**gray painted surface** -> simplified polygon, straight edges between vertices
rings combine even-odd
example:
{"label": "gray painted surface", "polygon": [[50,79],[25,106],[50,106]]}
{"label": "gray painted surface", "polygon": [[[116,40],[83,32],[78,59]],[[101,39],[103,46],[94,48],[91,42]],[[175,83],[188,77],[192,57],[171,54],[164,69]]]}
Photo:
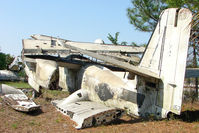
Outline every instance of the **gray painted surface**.
{"label": "gray painted surface", "polygon": [[0,81],[17,81],[21,79],[13,72],[8,70],[7,70],[0,70]]}
{"label": "gray painted surface", "polygon": [[199,68],[188,68],[186,69],[185,78],[194,78],[199,77]]}

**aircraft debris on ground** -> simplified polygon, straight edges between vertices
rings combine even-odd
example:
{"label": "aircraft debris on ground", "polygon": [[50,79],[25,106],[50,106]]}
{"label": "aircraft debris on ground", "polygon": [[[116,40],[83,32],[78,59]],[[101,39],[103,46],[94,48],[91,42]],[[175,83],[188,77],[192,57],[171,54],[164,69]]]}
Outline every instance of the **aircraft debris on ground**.
{"label": "aircraft debris on ground", "polygon": [[24,80],[24,79],[19,77],[16,72],[20,71],[21,70],[23,66],[22,65],[22,61],[20,57],[18,56],[19,57],[15,57],[13,61],[9,66],[9,70],[0,70],[0,81],[17,81]]}
{"label": "aircraft debris on ground", "polygon": [[15,73],[9,70],[0,70],[0,81],[19,81],[20,79]]}
{"label": "aircraft debris on ground", "polygon": [[14,109],[18,111],[24,112],[28,112],[40,109],[40,105],[37,105],[30,99],[24,94],[22,90],[18,89],[15,88],[4,84],[1,84],[0,87],[0,95],[4,102],[10,106]]}

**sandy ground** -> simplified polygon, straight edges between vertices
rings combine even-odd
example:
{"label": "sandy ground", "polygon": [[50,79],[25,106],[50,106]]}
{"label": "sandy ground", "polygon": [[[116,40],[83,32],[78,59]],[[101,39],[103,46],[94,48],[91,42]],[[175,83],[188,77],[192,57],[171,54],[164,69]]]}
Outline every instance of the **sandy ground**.
{"label": "sandy ground", "polygon": [[35,102],[41,105],[41,110],[35,112],[29,113],[25,113],[17,112],[7,105],[0,98],[0,133],[14,133],[12,132],[21,133],[30,133],[34,132],[39,133],[39,132],[44,133],[44,132],[49,133],[60,133],[58,132],[69,133],[77,132],[84,133],[125,133],[148,132],[155,133],[153,132],[164,133],[170,132],[179,133],[187,133],[191,132],[195,133],[199,133],[199,101],[193,104],[189,103],[184,103],[182,113],[179,117],[173,117],[173,120],[152,120],[134,119],[128,116],[124,116],[120,119],[108,125],[104,125],[96,127],[88,128],[80,130],[76,130],[73,126],[74,124],[68,117],[63,115],[54,108],[51,104],[49,99],[45,97],[40,97],[36,99],[35,98]]}

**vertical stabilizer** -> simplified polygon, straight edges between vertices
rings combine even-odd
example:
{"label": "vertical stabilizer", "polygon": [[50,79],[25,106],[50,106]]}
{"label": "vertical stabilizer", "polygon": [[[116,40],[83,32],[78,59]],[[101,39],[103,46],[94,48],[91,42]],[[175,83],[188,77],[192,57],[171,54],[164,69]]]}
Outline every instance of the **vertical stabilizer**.
{"label": "vertical stabilizer", "polygon": [[140,63],[140,68],[145,68],[159,75],[162,80],[164,88],[163,99],[163,106],[168,109],[173,110],[171,111],[178,114],[181,107],[184,78],[187,57],[188,45],[190,34],[190,30],[191,28],[190,23],[192,19],[192,13],[187,9],[182,9],[170,8],[172,9],[167,9],[163,11],[160,17],[159,21],[153,34],[151,38],[147,48]]}

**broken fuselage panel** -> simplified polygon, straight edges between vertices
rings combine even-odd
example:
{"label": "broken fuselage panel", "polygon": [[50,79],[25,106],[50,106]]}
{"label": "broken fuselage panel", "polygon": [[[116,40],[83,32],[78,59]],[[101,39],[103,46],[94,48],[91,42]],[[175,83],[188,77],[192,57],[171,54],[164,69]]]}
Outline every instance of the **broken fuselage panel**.
{"label": "broken fuselage panel", "polygon": [[14,109],[18,111],[24,112],[28,112],[40,109],[40,105],[37,105],[30,99],[20,90],[10,86],[3,84],[1,84],[0,89],[0,94],[4,102],[10,106]]}

